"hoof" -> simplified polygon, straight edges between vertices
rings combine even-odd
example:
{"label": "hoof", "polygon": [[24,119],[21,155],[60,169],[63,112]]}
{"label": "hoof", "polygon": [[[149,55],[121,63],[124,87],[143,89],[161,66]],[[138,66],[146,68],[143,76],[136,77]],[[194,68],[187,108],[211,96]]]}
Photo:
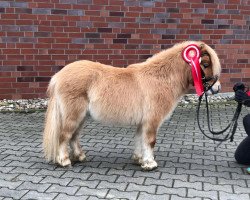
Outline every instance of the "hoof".
{"label": "hoof", "polygon": [[78,162],[82,162],[86,159],[86,155],[83,153],[79,154],[81,155],[71,155],[71,160],[76,162],[80,161]]}
{"label": "hoof", "polygon": [[136,163],[134,164],[141,165],[142,165],[142,157],[137,155],[133,155],[132,158],[132,160]]}
{"label": "hoof", "polygon": [[79,154],[78,161],[83,162],[86,158],[86,156],[83,152],[80,156]]}
{"label": "hoof", "polygon": [[57,162],[60,166],[65,167],[70,167],[71,166],[71,162],[69,158],[66,158],[62,159],[58,157],[57,160]]}
{"label": "hoof", "polygon": [[157,168],[158,165],[156,161],[152,160],[154,161],[147,161],[143,162],[141,166],[143,170],[148,171],[150,171],[156,168]]}

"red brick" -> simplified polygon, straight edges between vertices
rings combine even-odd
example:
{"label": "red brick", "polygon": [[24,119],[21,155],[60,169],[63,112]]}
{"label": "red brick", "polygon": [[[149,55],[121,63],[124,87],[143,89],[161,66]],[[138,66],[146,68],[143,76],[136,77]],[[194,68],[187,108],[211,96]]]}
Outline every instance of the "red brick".
{"label": "red brick", "polygon": [[12,83],[12,88],[28,88],[29,87],[29,83],[25,82],[19,82],[17,83]]}
{"label": "red brick", "polygon": [[[0,99],[12,99],[13,98],[14,99],[12,94],[1,94],[0,92]],[[13,95],[15,93],[14,91]]]}
{"label": "red brick", "polygon": [[0,94],[12,94],[16,92],[16,89],[9,89],[11,88],[5,89],[1,89],[0,87]]}
{"label": "red brick", "polygon": [[18,19],[19,15],[18,17],[18,14],[8,14],[10,13],[6,14],[5,13],[1,14],[1,19]]}
{"label": "red brick", "polygon": [[20,49],[4,49],[2,50],[3,54],[9,54],[7,55],[14,54],[20,54]]}
{"label": "red brick", "polygon": [[1,83],[0,81],[0,88],[11,88],[12,87],[12,83],[8,82],[10,83],[4,83],[6,82]]}

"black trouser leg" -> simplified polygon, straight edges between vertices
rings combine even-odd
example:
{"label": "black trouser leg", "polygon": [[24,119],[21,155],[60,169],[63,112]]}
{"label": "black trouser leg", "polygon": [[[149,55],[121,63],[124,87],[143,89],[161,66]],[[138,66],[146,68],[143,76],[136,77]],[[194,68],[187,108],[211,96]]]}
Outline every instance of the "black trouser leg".
{"label": "black trouser leg", "polygon": [[246,132],[249,137],[250,135],[250,114],[247,114],[243,119],[243,124]]}
{"label": "black trouser leg", "polygon": [[249,165],[250,163],[250,113],[243,118],[243,123],[245,131],[248,136],[240,143],[235,152],[235,158],[238,163],[241,164]]}
{"label": "black trouser leg", "polygon": [[250,136],[248,136],[240,143],[235,152],[235,158],[238,163],[241,164],[249,165],[250,163]]}

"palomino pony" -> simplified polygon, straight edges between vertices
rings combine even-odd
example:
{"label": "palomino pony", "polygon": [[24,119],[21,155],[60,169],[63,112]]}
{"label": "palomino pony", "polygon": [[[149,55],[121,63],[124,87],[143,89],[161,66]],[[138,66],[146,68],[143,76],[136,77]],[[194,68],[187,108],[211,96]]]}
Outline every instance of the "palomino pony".
{"label": "palomino pony", "polygon": [[[62,166],[67,166],[71,165],[71,159],[79,161],[83,161],[86,157],[80,146],[79,137],[79,132],[88,111],[93,119],[103,122],[114,124],[129,124],[137,125],[137,131],[135,135],[135,149],[132,158],[145,170],[151,170],[157,167],[157,163],[154,159],[153,150],[156,140],[156,134],[158,129],[164,120],[170,116],[177,104],[179,99],[189,90],[189,86],[193,84],[193,79],[191,71],[191,66],[182,58],[182,52],[188,45],[193,44],[199,48],[201,54],[200,61],[204,77],[220,77],[221,66],[216,52],[210,47],[203,42],[191,41],[187,41],[173,46],[173,47],[156,54],[152,57],[141,63],[131,65],[126,68],[118,68],[111,66],[85,60],[74,62],[66,66],[52,77],[48,89],[49,99],[43,139],[43,144],[45,155],[48,161],[52,161]],[[210,88],[216,93],[220,88],[220,83],[216,79]],[[68,150],[68,144],[72,150],[72,155],[70,156]]]}

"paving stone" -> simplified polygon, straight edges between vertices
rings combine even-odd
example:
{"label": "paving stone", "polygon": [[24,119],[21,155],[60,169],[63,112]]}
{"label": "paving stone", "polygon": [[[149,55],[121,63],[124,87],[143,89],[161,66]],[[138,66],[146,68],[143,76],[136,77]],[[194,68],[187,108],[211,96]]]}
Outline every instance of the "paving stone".
{"label": "paving stone", "polygon": [[34,183],[38,183],[45,177],[41,176],[36,175],[36,176],[24,174],[21,174],[17,176],[16,179],[17,180],[24,181],[28,181]]}
{"label": "paving stone", "polygon": [[72,196],[64,194],[60,194],[53,200],[85,200],[89,199],[89,196]]}
{"label": "paving stone", "polygon": [[10,181],[14,179],[19,175],[17,174],[9,174],[8,172],[6,173],[2,173],[1,171],[0,176],[0,180],[5,180]]}
{"label": "paving stone", "polygon": [[[90,196],[89,195],[88,200],[101,200],[99,199],[103,200],[106,200],[108,198],[102,198],[94,196]],[[112,199],[112,198],[111,197],[111,199]]]}
{"label": "paving stone", "polygon": [[214,165],[203,165],[191,164],[190,168],[196,170],[194,169],[206,170],[215,171],[216,170],[216,166]]}
{"label": "paving stone", "polygon": [[137,200],[139,193],[138,191],[132,191],[134,192],[128,191],[130,192],[126,191],[120,191],[113,189],[111,189],[108,193],[106,197],[108,199],[122,199]]}
{"label": "paving stone", "polygon": [[144,182],[145,178],[146,177],[131,177],[123,176],[119,176],[116,181],[116,182],[120,183],[118,182],[133,183],[142,184]]}
{"label": "paving stone", "polygon": [[190,200],[210,200],[212,199],[208,199],[200,197],[192,198],[184,197],[184,198],[177,195],[171,195],[171,200],[187,200],[185,199]]}
{"label": "paving stone", "polygon": [[166,194],[163,195],[149,194],[145,192],[140,192],[139,196],[138,196],[137,200],[147,200],[145,199],[152,200],[165,200],[170,199],[170,195]]}
{"label": "paving stone", "polygon": [[175,180],[173,186],[175,188],[183,188],[187,187],[188,188],[192,188],[198,190],[202,190],[202,182],[187,182],[179,180]]}
{"label": "paving stone", "polygon": [[47,176],[42,180],[39,182],[42,183],[57,184],[63,186],[67,186],[72,179],[73,178],[58,178],[51,176]]}
{"label": "paving stone", "polygon": [[177,170],[176,174],[181,174],[179,175],[183,174],[187,174],[194,175],[202,176],[202,170],[196,169],[191,169],[189,170],[185,169],[177,168]]}
{"label": "paving stone", "polygon": [[217,178],[215,176],[211,177],[205,177],[197,176],[192,174],[192,175],[189,176],[189,181],[192,182],[200,182],[198,181],[205,183],[210,183],[216,185],[217,183]]}
{"label": "paving stone", "polygon": [[109,182],[114,182],[117,178],[117,176],[115,175],[106,175],[92,174],[89,178],[88,180],[103,180],[104,181],[105,180]]}
{"label": "paving stone", "polygon": [[13,190],[6,188],[0,188],[0,193],[1,197],[11,198],[16,199],[20,199],[29,191],[27,190]]}
{"label": "paving stone", "polygon": [[30,190],[34,190],[40,192],[44,192],[49,188],[51,184],[41,184],[29,182],[25,182],[23,183],[16,189],[21,190],[27,189]]}
{"label": "paving stone", "polygon": [[87,187],[81,187],[77,192],[75,195],[76,196],[81,196],[81,195],[85,196],[88,195],[86,196],[91,195],[89,196],[93,195],[98,197],[99,198],[105,198],[109,190],[110,189],[101,189],[95,190],[97,189],[91,189]]}
{"label": "paving stone", "polygon": [[178,195],[182,197],[186,197],[187,195],[187,193],[186,188],[175,188],[162,186],[158,186],[157,189],[156,195],[157,194],[161,194],[159,195],[166,194],[174,194]]}
{"label": "paving stone", "polygon": [[108,170],[107,174],[110,175],[123,175],[128,177],[132,177],[135,172],[134,170],[120,170],[111,168],[111,169]]}
{"label": "paving stone", "polygon": [[162,180],[166,179],[170,179],[177,180],[175,179],[186,181],[188,180],[188,175],[186,174],[171,174],[166,173],[162,174],[162,175],[160,179],[164,179]]}
{"label": "paving stone", "polygon": [[136,171],[134,175],[134,177],[149,177],[157,179],[161,178],[160,177],[161,173],[156,171],[142,172],[144,171]]}
{"label": "paving stone", "polygon": [[215,191],[217,190],[226,192],[231,193],[233,193],[232,186],[233,185],[217,185],[219,184],[213,185],[209,183],[204,183],[204,190],[207,191],[211,191],[211,190]]}
{"label": "paving stone", "polygon": [[138,191],[142,192],[141,191],[149,193],[154,194],[156,190],[156,186],[154,185],[147,186],[135,184],[136,183],[129,183],[128,187],[127,187],[126,191]]}
{"label": "paving stone", "polygon": [[112,181],[112,183],[105,181],[100,181],[100,182],[97,187],[97,189],[106,189],[111,188],[121,191],[125,191],[126,187],[127,187],[127,183],[113,183]]}
{"label": "paving stone", "polygon": [[167,187],[172,187],[173,185],[173,180],[171,179],[165,179],[167,180],[160,179],[146,178],[145,182],[143,183],[146,185],[157,185],[157,186],[161,185]]}
{"label": "paving stone", "polygon": [[[236,194],[240,194],[245,193],[246,194],[250,194],[249,188],[237,186],[238,185],[233,185],[235,195]],[[227,192],[226,190],[225,192]]]}
{"label": "paving stone", "polygon": [[218,191],[203,191],[199,190],[191,189],[188,188],[187,197],[192,198],[196,197],[200,197],[212,199],[218,199]]}
{"label": "paving stone", "polygon": [[[14,167],[0,166],[0,173],[7,173],[13,170],[15,167]],[[11,162],[11,161],[10,160],[10,162]]]}
{"label": "paving stone", "polygon": [[1,180],[0,181],[0,188],[3,187],[7,187],[7,188],[12,190],[17,188],[18,186],[22,184],[22,181],[16,181],[13,179],[9,180],[11,181]]}
{"label": "paving stone", "polygon": [[55,193],[42,193],[35,191],[29,191],[26,195],[21,198],[26,200],[30,199],[43,200],[52,200],[59,194]]}
{"label": "paving stone", "polygon": [[72,186],[80,186],[80,187],[82,186],[94,189],[95,187],[96,189],[101,180],[92,180],[84,181],[80,179],[74,179],[67,185]]}
{"label": "paving stone", "polygon": [[249,200],[250,198],[249,190],[246,194],[236,194],[228,193],[221,191],[219,191],[219,199],[222,200],[237,200],[235,199],[239,200],[237,199],[242,200]]}
{"label": "paving stone", "polygon": [[216,177],[228,179],[230,179],[231,176],[229,172],[223,172],[209,171],[204,171],[204,176],[207,177],[212,177],[210,176]]}
{"label": "paving stone", "polygon": [[221,185],[229,185],[236,186],[236,185],[244,188],[245,187],[246,189],[247,185],[245,180],[241,180],[237,179],[239,180],[229,179],[221,178],[219,179],[218,180],[218,184]]}
{"label": "paving stone", "polygon": [[40,169],[30,169],[19,167],[17,167],[15,168],[8,173],[19,174],[35,175],[39,170]]}
{"label": "paving stone", "polygon": [[91,173],[103,175],[107,174],[107,170],[108,172],[109,168],[99,166],[98,168],[90,167],[86,167],[80,172],[83,173]]}
{"label": "paving stone", "polygon": [[83,180],[87,180],[91,175],[91,173],[79,173],[81,174],[71,171],[67,171],[60,177],[63,178],[79,178]]}
{"label": "paving stone", "polygon": [[30,163],[17,161],[14,161],[10,162],[7,166],[13,167],[12,166],[25,168],[26,169],[30,168],[30,166],[31,166],[35,163]]}
{"label": "paving stone", "polygon": [[71,186],[73,187],[67,186],[62,186],[55,184],[53,184],[49,187],[50,188],[45,191],[48,193],[64,193],[70,195],[74,195],[79,188],[78,186]]}
{"label": "paving stone", "polygon": [[40,171],[35,174],[38,175],[42,175],[46,176],[61,177],[64,173],[65,175],[65,171],[63,171],[63,169],[59,171],[60,170],[53,170],[55,171],[45,169],[41,169]]}

